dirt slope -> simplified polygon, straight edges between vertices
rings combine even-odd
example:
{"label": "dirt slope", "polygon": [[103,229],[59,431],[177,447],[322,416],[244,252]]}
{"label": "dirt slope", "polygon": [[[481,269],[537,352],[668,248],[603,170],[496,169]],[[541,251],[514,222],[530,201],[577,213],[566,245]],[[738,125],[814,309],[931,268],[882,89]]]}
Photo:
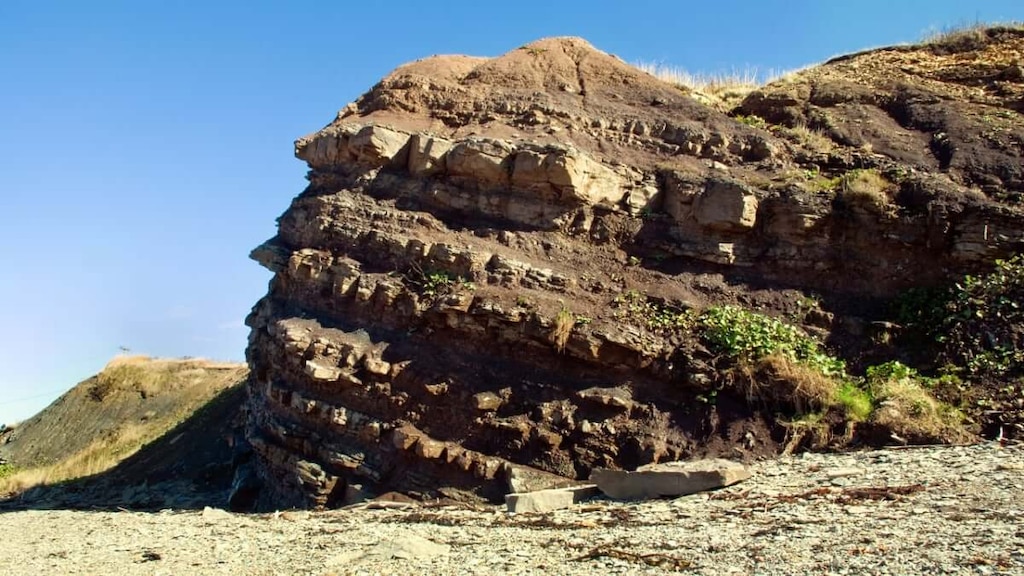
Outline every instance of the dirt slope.
{"label": "dirt slope", "polygon": [[[237,422],[242,400],[239,393],[248,370],[244,365],[196,360],[153,359],[142,357],[119,357],[107,365],[102,372],[74,387],[48,407],[13,430],[0,448],[0,455],[21,471],[28,486],[40,481],[46,483],[101,472],[109,484],[114,474],[104,469],[132,456],[117,468],[119,488],[172,479],[191,479],[199,469],[211,464],[229,468],[231,455],[226,436]],[[151,445],[136,453],[139,447],[154,441]],[[216,417],[201,417],[216,412]]]}

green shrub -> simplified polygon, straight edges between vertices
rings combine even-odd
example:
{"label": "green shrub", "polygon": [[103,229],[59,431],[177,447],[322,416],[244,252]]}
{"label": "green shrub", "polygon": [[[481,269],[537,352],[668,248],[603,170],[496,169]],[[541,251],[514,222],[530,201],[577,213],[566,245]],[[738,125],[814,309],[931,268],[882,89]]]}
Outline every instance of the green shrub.
{"label": "green shrub", "polygon": [[2,463],[0,466],[0,479],[11,475],[16,472],[16,468],[13,464],[7,463]]}
{"label": "green shrub", "polygon": [[945,289],[909,291],[897,300],[897,316],[899,321],[937,345],[939,360],[953,366],[968,376],[1012,377],[1024,375],[1024,256],[1017,255],[1008,260],[997,260],[993,271],[981,276],[966,276],[960,281]]}
{"label": "green shrub", "polygon": [[700,318],[702,336],[717,352],[734,357],[755,360],[771,355],[779,354],[815,369],[828,376],[845,376],[845,363],[822,350],[818,342],[801,329],[774,318],[733,306],[717,306],[708,309]]}
{"label": "green shrub", "polygon": [[473,283],[460,276],[455,275],[445,271],[433,271],[418,272],[412,280],[412,283],[420,294],[426,297],[431,298],[441,296],[463,290],[473,291],[476,287]]}

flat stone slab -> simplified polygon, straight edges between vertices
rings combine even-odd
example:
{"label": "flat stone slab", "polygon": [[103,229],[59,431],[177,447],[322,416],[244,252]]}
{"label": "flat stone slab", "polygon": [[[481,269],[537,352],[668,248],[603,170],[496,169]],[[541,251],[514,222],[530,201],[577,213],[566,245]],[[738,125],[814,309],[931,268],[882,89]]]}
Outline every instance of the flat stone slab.
{"label": "flat stone slab", "polygon": [[582,501],[599,495],[600,491],[594,484],[583,485],[521,493],[514,493],[506,495],[505,499],[507,511],[515,513],[544,513],[569,507]]}
{"label": "flat stone slab", "polygon": [[592,473],[590,479],[602,493],[611,498],[621,500],[637,500],[667,497],[676,497],[715,489],[731,485],[751,477],[751,473],[744,464],[720,459],[710,459],[697,461],[662,463],[642,467],[633,472],[597,468]]}

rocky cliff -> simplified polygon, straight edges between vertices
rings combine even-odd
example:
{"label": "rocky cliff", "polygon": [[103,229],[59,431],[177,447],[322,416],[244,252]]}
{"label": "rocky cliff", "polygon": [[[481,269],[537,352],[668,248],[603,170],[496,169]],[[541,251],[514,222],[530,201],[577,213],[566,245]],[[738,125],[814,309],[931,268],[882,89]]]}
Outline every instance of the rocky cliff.
{"label": "rocky cliff", "polygon": [[[733,385],[740,364],[700,334],[707,310],[755,309],[825,343],[855,371],[890,352],[886,303],[909,288],[938,285],[987,268],[1024,248],[1024,122],[1023,31],[997,28],[966,41],[883,49],[837,59],[776,81],[748,95],[738,107],[724,112],[575,38],[543,39],[493,59],[441,55],[401,66],[340,113],[327,127],[296,142],[296,155],[310,166],[309,184],[280,218],[278,235],[253,251],[253,258],[275,273],[268,293],[250,314],[250,430],[264,505],[317,507],[341,505],[361,489],[457,498],[497,498],[506,492],[586,477],[594,467],[624,468],[709,453],[747,456],[778,451],[793,435],[786,419],[807,411],[783,393],[773,405],[751,400],[753,387]],[[880,422],[847,430],[848,438],[879,433]]]}

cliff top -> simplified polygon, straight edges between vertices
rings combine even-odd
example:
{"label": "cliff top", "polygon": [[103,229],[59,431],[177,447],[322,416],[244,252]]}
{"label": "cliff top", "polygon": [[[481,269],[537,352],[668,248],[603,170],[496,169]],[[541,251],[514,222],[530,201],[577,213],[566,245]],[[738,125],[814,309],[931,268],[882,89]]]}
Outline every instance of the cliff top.
{"label": "cliff top", "polygon": [[[897,163],[906,171],[938,173],[961,189],[981,190],[990,198],[1016,206],[1024,189],[1021,166],[1024,135],[1024,27],[998,26],[951,32],[917,45],[882,48],[845,56],[779,78],[736,101],[709,100],[705,91],[664,81],[590,45],[584,39],[567,37],[541,39],[494,58],[437,55],[400,66],[353,103],[345,107],[327,130],[372,123],[408,132],[424,132],[452,139],[472,137],[501,139],[544,145],[572,145],[600,159],[645,169],[655,167],[697,171],[705,169],[694,158],[710,158],[739,170],[755,171],[773,178],[792,167],[845,168],[852,166],[891,168]],[[771,152],[750,154],[748,148],[767,147]]]}

